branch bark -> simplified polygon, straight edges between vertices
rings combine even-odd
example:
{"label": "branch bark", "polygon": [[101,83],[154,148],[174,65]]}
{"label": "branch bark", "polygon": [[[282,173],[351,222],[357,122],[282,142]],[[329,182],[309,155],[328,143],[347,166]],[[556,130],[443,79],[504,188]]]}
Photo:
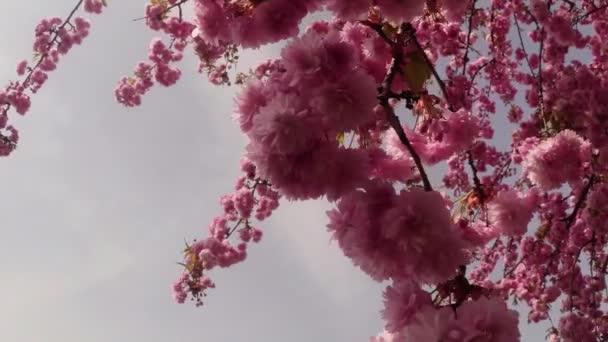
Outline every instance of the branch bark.
{"label": "branch bark", "polygon": [[389,69],[379,90],[378,101],[383,108],[387,117],[387,120],[393,129],[397,134],[401,142],[406,148],[410,154],[419,172],[425,191],[433,191],[431,183],[425,170],[420,157],[409,140],[389,100],[395,96],[391,91],[391,87],[395,77],[400,70],[400,64],[403,62],[404,26],[396,42],[389,39],[385,35],[381,35],[391,47],[393,56]]}

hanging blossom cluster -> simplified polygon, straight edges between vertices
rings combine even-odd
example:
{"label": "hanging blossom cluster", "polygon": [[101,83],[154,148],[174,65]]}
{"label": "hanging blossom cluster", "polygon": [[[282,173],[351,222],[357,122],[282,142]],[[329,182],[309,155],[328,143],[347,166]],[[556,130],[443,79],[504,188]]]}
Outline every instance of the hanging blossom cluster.
{"label": "hanging blossom cluster", "polygon": [[[390,282],[384,293],[384,332],[371,338],[371,342],[448,341],[520,341],[518,321],[549,324],[548,341],[606,341],[608,337],[607,289],[605,278],[608,273],[608,2],[591,0],[149,0],[143,19],[149,28],[166,35],[151,42],[147,60],[138,64],[132,76],[122,78],[115,90],[117,100],[126,106],[138,106],[155,83],[171,87],[182,75],[178,65],[188,47],[199,60],[199,69],[215,85],[241,84],[232,116],[248,139],[241,165],[244,176],[238,179],[234,192],[220,198],[224,213],[212,220],[207,237],[185,245],[182,276],[173,284],[173,295],[180,304],[190,298],[201,306],[208,291],[216,286],[209,273],[214,268],[231,266],[246,259],[248,244],[261,241],[262,231],[258,225],[278,208],[281,196],[291,201],[325,198],[335,205],[328,213],[328,231],[345,256],[374,280]],[[0,97],[3,112],[4,156],[14,148],[16,133],[5,121],[9,107],[22,114],[30,107],[26,90],[36,92],[60,56],[87,35],[88,23],[69,19],[43,21],[37,30],[35,50],[42,56],[34,68],[22,62],[18,73],[29,73],[25,81],[12,83]],[[248,73],[234,72],[241,51],[284,40],[281,56],[264,62]],[[324,10],[332,14],[332,21],[318,21],[303,30],[301,23],[308,14]],[[528,305],[528,317],[522,317],[506,304],[513,300]],[[444,166],[442,180],[431,179],[428,170],[438,165]],[[98,14],[104,2],[85,1],[85,10]]]}
{"label": "hanging blossom cluster", "polygon": [[[182,264],[187,271],[173,284],[173,296],[178,303],[184,303],[189,296],[198,306],[203,305],[203,299],[206,295],[206,290],[216,287],[214,283],[206,273],[216,267],[229,267],[246,259],[248,244],[260,242],[263,234],[261,230],[253,226],[253,220],[262,221],[270,216],[274,210],[278,208],[280,195],[269,183],[259,177],[256,166],[246,158],[241,161],[241,171],[245,174],[237,180],[234,192],[223,196],[221,200],[224,213],[214,218],[209,227],[209,236],[205,239],[188,244],[184,250],[185,259]],[[238,244],[231,243],[229,239],[234,234],[238,235]]]}
{"label": "hanging blossom cluster", "polygon": [[83,6],[86,13],[99,14],[106,5],[105,0],[80,0],[66,19],[56,17],[42,19],[35,28],[35,38],[33,46],[34,56],[34,61],[23,60],[19,63],[16,70],[19,80],[12,81],[0,90],[0,156],[8,156],[16,149],[19,138],[18,130],[13,126],[9,124],[9,114],[13,109],[17,114],[24,115],[30,111],[31,103],[30,95],[36,93],[46,82],[49,74],[56,69],[61,57],[71,51],[74,46],[79,45],[89,35],[90,23],[84,18],[75,15]]}

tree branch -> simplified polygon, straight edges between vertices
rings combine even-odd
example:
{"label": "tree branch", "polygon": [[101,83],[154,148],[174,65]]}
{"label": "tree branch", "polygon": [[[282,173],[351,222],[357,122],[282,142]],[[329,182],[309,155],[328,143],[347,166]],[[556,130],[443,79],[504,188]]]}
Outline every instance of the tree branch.
{"label": "tree branch", "polygon": [[462,75],[465,75],[466,71],[466,68],[469,61],[469,57],[468,57],[470,46],[471,48],[471,37],[473,25],[473,18],[476,12],[476,7],[475,9],[476,1],[478,0],[473,0],[471,4],[471,12],[468,19],[468,31],[466,39],[466,43],[465,52],[463,59],[463,64]]}
{"label": "tree branch", "polygon": [[[182,0],[172,5],[167,7],[163,12],[159,14],[159,19],[161,19],[163,15],[171,11],[172,9],[177,7],[179,10],[179,18],[182,19],[182,10],[181,5],[185,4],[186,3],[191,0]],[[148,16],[137,18],[132,20],[134,21],[138,21],[142,20],[147,19],[150,17]]]}
{"label": "tree branch", "polygon": [[472,155],[471,150],[467,150],[467,157],[468,163],[472,171],[473,181],[474,181],[475,191],[480,201],[481,205],[483,205],[485,201],[485,192],[483,191],[483,187],[480,180],[478,176],[478,172],[477,168],[474,163]]}
{"label": "tree branch", "polygon": [[608,4],[604,4],[604,5],[597,7],[596,7],[575,20],[574,23],[579,23],[587,18],[593,14],[601,10],[608,8]]}
{"label": "tree branch", "polygon": [[535,73],[532,68],[530,63],[527,51],[526,51],[521,32],[521,28],[518,20],[515,13],[513,15],[514,21],[517,31],[520,44],[522,49],[524,53],[524,57],[529,68],[532,76],[535,77]]}
{"label": "tree branch", "polygon": [[416,47],[419,50],[423,57],[427,66],[430,70],[438,84],[443,95],[445,99],[448,104],[448,107],[452,110],[451,102],[450,102],[445,83],[443,81],[436,70],[433,64],[428,57],[425,51],[417,39],[416,36],[414,27],[408,22],[403,28],[408,31],[409,39]]}
{"label": "tree branch", "polygon": [[583,190],[571,214],[563,220],[566,222],[566,229],[569,230],[574,223],[579,212],[582,208],[584,203],[590,192],[590,191],[596,180],[594,175],[591,175],[588,180],[587,184]]}
{"label": "tree branch", "polygon": [[[70,22],[72,18],[81,6],[84,0],[79,0],[62,24],[55,30],[53,38],[49,44],[49,49],[56,43],[59,38],[60,33]],[[28,87],[28,84],[32,78],[33,74],[44,61],[48,57],[48,53],[44,53],[46,54],[41,55],[37,63],[30,69],[28,74],[22,84],[24,87]]]}
{"label": "tree branch", "polygon": [[401,142],[406,148],[410,154],[420,174],[425,191],[433,191],[431,183],[422,164],[422,161],[409,140],[398,118],[395,113],[393,108],[389,101],[393,94],[391,90],[391,86],[396,75],[400,69],[400,64],[403,59],[403,46],[401,40],[397,43],[390,41],[388,42],[393,48],[393,56],[388,73],[387,73],[380,89],[380,93],[378,99],[386,114],[387,120],[393,129],[397,134]]}
{"label": "tree branch", "polygon": [[[412,25],[408,23],[402,25],[396,41],[393,40],[386,35],[381,24],[375,23],[368,20],[360,21],[360,23],[371,28],[391,47],[393,57],[388,71],[379,90],[378,100],[385,112],[387,120],[391,127],[397,134],[401,142],[406,148],[414,161],[422,180],[425,191],[433,191],[431,183],[422,163],[421,159],[409,140],[389,100],[395,98],[406,98],[414,93],[405,91],[399,94],[394,93],[391,89],[392,84],[400,68],[404,56],[403,49],[406,42],[404,36],[407,32],[408,39],[415,40],[415,36]],[[426,61],[433,70],[432,65],[423,50],[421,50]],[[419,44],[416,45],[421,48]]]}

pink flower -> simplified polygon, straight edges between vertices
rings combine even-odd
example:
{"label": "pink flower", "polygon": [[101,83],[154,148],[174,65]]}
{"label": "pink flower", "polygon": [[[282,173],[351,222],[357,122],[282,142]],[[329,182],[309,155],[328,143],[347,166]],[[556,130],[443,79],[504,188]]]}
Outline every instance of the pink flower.
{"label": "pink flower", "polygon": [[559,322],[559,329],[560,335],[564,342],[593,342],[598,340],[593,333],[594,325],[591,321],[584,317],[570,313],[564,315]]}
{"label": "pink flower", "polygon": [[373,110],[377,103],[376,94],[376,85],[374,80],[368,75],[361,72],[352,72],[345,75],[338,81],[330,83],[319,89],[319,95],[312,99],[312,106],[320,112],[328,128],[339,131],[349,131],[364,123],[372,121],[373,117]]}
{"label": "pink flower", "polygon": [[348,77],[349,73],[353,72],[359,57],[353,46],[347,42],[343,41],[338,31],[334,28],[330,29],[328,26],[328,32],[319,32],[315,30],[308,30],[301,38],[297,38],[282,50],[281,56],[286,69],[294,79],[292,82],[302,79],[314,82],[322,81],[326,79],[331,81]]}
{"label": "pink flower", "polygon": [[27,60],[24,60],[20,62],[17,67],[17,74],[20,76],[24,75],[26,71],[28,64]]}
{"label": "pink flower", "polygon": [[[480,135],[481,129],[479,119],[463,109],[456,112],[445,111],[447,118],[443,120],[435,120],[425,127],[424,133],[412,130],[408,127],[404,125],[403,127],[412,145],[421,158],[424,163],[432,165],[447,159],[454,154],[469,148]],[[388,153],[398,158],[409,157],[409,152],[401,142],[395,131],[391,131],[386,135],[387,151]]]}
{"label": "pink flower", "polygon": [[232,35],[230,23],[223,9],[213,0],[197,0],[195,3],[195,13],[197,16],[197,26],[202,37],[206,40],[215,43],[219,41],[232,41]]}
{"label": "pink flower", "polygon": [[437,192],[426,192],[421,189],[414,188],[409,191],[402,191],[397,195],[390,185],[375,181],[366,186],[364,191],[354,191],[342,197],[336,208],[328,213],[330,220],[328,227],[346,256],[352,259],[355,264],[377,281],[410,277],[426,283],[443,281],[454,275],[457,267],[467,261],[464,252],[466,245],[459,235],[451,220],[443,198]]}
{"label": "pink flower", "polygon": [[390,333],[386,331],[374,337],[370,338],[369,342],[406,342],[403,338],[403,337],[398,334],[396,334]]}
{"label": "pink flower", "polygon": [[265,106],[260,109],[259,113],[253,117],[253,121],[252,128],[249,133],[251,140],[268,151],[282,155],[305,151],[313,147],[320,138],[321,131],[318,128],[320,124],[319,117],[312,115],[309,110],[305,107],[300,98],[294,95],[276,96]]}
{"label": "pink flower", "polygon": [[84,3],[84,7],[85,11],[91,13],[99,14],[101,13],[104,6],[105,6],[105,2],[102,0],[85,0]]}
{"label": "pink flower", "polygon": [[[427,137],[404,126],[404,130],[415,150],[425,164],[433,165],[448,158],[452,153],[445,144],[430,141]],[[397,134],[392,130],[386,133],[385,140],[387,153],[397,159],[412,158],[409,152],[400,140]]]}
{"label": "pink flower", "polygon": [[242,131],[246,133],[253,127],[253,119],[254,115],[258,114],[261,108],[267,105],[268,99],[264,91],[263,83],[257,80],[253,80],[248,82],[243,91],[237,96],[235,116],[239,123]]}
{"label": "pink flower", "polygon": [[260,30],[261,42],[275,42],[293,36],[297,35],[299,30],[298,25],[307,13],[305,7],[292,0],[271,0],[263,2],[256,7],[254,11],[254,24],[256,28]]}
{"label": "pink flower", "polygon": [[255,229],[254,227],[252,234],[252,237],[253,241],[257,243],[260,242],[263,236],[263,231],[259,229]]}
{"label": "pink flower", "polygon": [[443,136],[441,140],[444,144],[450,146],[450,150],[459,151],[469,148],[472,143],[480,134],[480,128],[479,119],[471,114],[471,113],[464,110],[460,110],[454,113],[450,113],[441,130]]}
{"label": "pink flower", "polygon": [[384,293],[384,309],[382,313],[383,317],[387,322],[385,328],[388,332],[395,333],[400,331],[412,322],[412,319],[421,308],[431,304],[431,299],[428,293],[422,290],[418,284],[410,279],[404,279],[394,283],[392,286],[387,287]]}
{"label": "pink flower", "polygon": [[308,32],[301,37],[294,38],[292,42],[283,49],[281,53],[282,61],[288,71],[298,75],[299,77],[308,79],[319,76],[319,72],[323,66],[322,63],[323,56],[322,52],[323,46],[323,37],[320,35],[313,32]]}
{"label": "pink flower", "polygon": [[233,197],[235,208],[238,212],[241,218],[246,219],[250,217],[254,206],[254,198],[253,194],[251,190],[246,188],[243,188],[235,193]]}
{"label": "pink flower", "polygon": [[604,234],[608,231],[608,225],[606,224],[608,221],[608,206],[605,205],[608,203],[608,185],[604,184],[600,184],[594,189],[589,196],[584,215],[585,220],[596,232]]}
{"label": "pink flower", "polygon": [[528,176],[531,181],[539,186],[544,190],[551,190],[559,187],[565,182],[570,182],[574,183],[582,181],[583,177],[584,167],[590,162],[591,152],[590,143],[584,140],[574,132],[570,130],[564,130],[553,137],[543,141],[528,153],[523,163],[524,171]]}
{"label": "pink flower", "polygon": [[338,148],[334,145],[319,144],[307,150],[303,150],[298,153],[285,154],[271,151],[256,143],[248,144],[247,151],[248,157],[257,164],[260,176],[270,181],[276,189],[289,199],[303,199],[318,198],[325,195],[330,200],[335,200],[343,194],[360,185],[369,177],[369,156],[362,150]]}
{"label": "pink flower", "polygon": [[360,19],[366,15],[371,5],[371,0],[327,0],[327,9],[333,12],[342,19],[347,20],[353,20]]}
{"label": "pink flower", "polygon": [[425,3],[425,0],[377,0],[377,5],[381,10],[383,15],[388,19],[399,24],[403,22],[411,21],[414,17],[422,15]]}
{"label": "pink flower", "polygon": [[517,342],[521,339],[518,329],[518,315],[516,311],[509,310],[503,301],[483,297],[474,301],[467,301],[457,308],[455,314],[451,307],[436,308],[432,306],[426,306],[415,315],[415,322],[405,328],[402,333],[405,341],[446,342],[460,342],[464,341],[487,342]]}
{"label": "pink flower", "polygon": [[413,188],[408,191],[402,190],[396,198],[395,205],[387,210],[382,217],[381,222],[384,238],[396,241],[404,259],[401,266],[407,274],[423,282],[435,283],[445,280],[453,275],[458,266],[466,263],[467,259],[464,253],[466,245],[452,221],[444,199],[438,192],[428,192],[418,188]]}
{"label": "pink flower", "polygon": [[442,9],[445,13],[446,19],[456,22],[461,22],[464,18],[469,2],[460,0],[439,0],[439,5],[440,3]]}
{"label": "pink flower", "polygon": [[245,173],[246,177],[249,179],[254,179],[256,174],[256,166],[248,159],[244,157],[240,159],[240,167],[241,171]]}
{"label": "pink flower", "polygon": [[515,190],[500,191],[497,196],[491,200],[488,206],[488,218],[491,224],[501,233],[507,235],[522,235],[526,233],[528,224],[532,218],[538,200],[536,191],[531,191],[526,194],[520,193]]}
{"label": "pink flower", "polygon": [[406,182],[414,177],[415,164],[411,158],[394,158],[386,154],[384,150],[380,149],[371,149],[370,154],[372,161],[373,168],[372,172],[372,176],[381,180]]}

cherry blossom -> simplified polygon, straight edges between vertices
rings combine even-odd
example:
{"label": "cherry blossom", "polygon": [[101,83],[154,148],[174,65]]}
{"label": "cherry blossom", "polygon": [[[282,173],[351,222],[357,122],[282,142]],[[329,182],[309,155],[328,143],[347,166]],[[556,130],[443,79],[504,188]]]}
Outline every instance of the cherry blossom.
{"label": "cherry blossom", "polygon": [[[608,337],[606,277],[608,266],[606,208],[608,199],[608,4],[593,1],[513,0],[149,0],[140,21],[157,34],[130,76],[121,77],[114,91],[117,101],[128,107],[140,106],[154,85],[173,86],[183,77],[180,65],[189,52],[196,58],[198,70],[217,86],[240,86],[231,116],[247,140],[234,190],[219,198],[220,214],[213,218],[204,236],[185,244],[182,273],[171,287],[176,302],[191,300],[199,306],[214,287],[213,272],[245,261],[250,247],[269,233],[262,227],[284,198],[290,201],[318,199],[328,200],[327,229],[336,247],[375,282],[390,281],[384,293],[383,330],[371,342],[448,341],[521,341],[518,321],[548,324],[547,341],[605,341]],[[86,19],[74,15],[80,10],[98,15],[106,5],[105,0],[80,0],[66,19],[46,18],[36,26],[33,48],[37,58],[16,64],[17,79],[0,91],[0,156],[12,154],[20,139],[19,131],[9,123],[9,115],[29,113],[33,94],[41,89],[64,55],[88,36],[92,27]],[[280,52],[247,72],[237,71],[238,56],[273,43],[280,43]],[[509,305],[513,299],[526,305],[520,317]],[[325,17],[304,27],[303,20],[315,12]]]}

